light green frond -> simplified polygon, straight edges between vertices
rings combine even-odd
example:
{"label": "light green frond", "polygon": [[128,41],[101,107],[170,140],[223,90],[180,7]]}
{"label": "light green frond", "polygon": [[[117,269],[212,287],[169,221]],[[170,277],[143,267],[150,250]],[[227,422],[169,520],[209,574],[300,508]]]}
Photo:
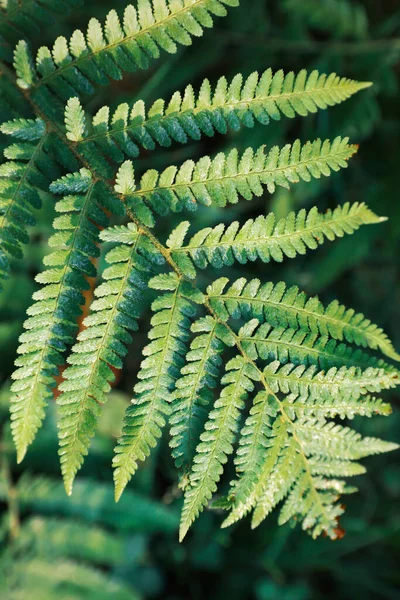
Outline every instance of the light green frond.
{"label": "light green frond", "polygon": [[308,416],[314,416],[320,420],[338,417],[342,419],[351,419],[358,415],[366,417],[371,417],[377,415],[389,416],[393,411],[389,403],[384,403],[381,399],[369,396],[363,397],[361,402],[357,397],[349,397],[343,396],[332,400],[328,398],[315,398],[311,401],[305,397],[296,398],[294,402],[291,398],[286,399],[283,404],[287,412],[299,418],[304,418]]}
{"label": "light green frond", "polygon": [[372,323],[361,314],[357,314],[353,309],[347,309],[336,301],[332,302],[325,308],[316,296],[309,298],[295,286],[287,288],[284,282],[263,284],[257,279],[248,281],[242,277],[228,287],[229,280],[224,277],[215,281],[208,289],[207,293],[212,306],[222,320],[226,320],[230,317],[237,318],[243,317],[246,321],[255,317],[261,322],[266,322],[273,326],[303,329],[309,332],[329,336],[336,340],[343,340],[364,347],[381,350],[386,356],[395,360],[400,360],[399,356],[384,331],[376,325]]}
{"label": "light green frond", "polygon": [[159,58],[161,48],[171,53],[176,53],[178,45],[190,45],[192,36],[201,36],[204,28],[211,27],[213,23],[212,16],[226,16],[226,6],[238,6],[238,0],[151,0],[138,0],[137,9],[132,5],[127,5],[121,22],[116,11],[112,10],[108,13],[104,26],[94,17],[89,21],[86,37],[80,30],[76,30],[68,41],[65,37],[58,37],[51,51],[48,47],[41,47],[37,53],[35,82],[33,77],[20,77],[23,87],[33,87],[36,95],[46,87],[54,94],[64,101],[81,93],[94,93],[93,84],[106,84],[109,78],[119,80],[124,72],[129,72],[148,67],[150,59]]}
{"label": "light green frond", "polygon": [[84,138],[86,130],[86,123],[85,114],[81,106],[78,97],[70,98],[66,106],[65,113],[66,136],[69,140],[77,142]]}
{"label": "light green frond", "polygon": [[315,365],[321,369],[326,370],[332,367],[353,366],[364,369],[368,367],[376,367],[395,374],[395,368],[383,361],[358,349],[332,339],[327,335],[320,336],[317,332],[311,333],[304,329],[295,329],[286,326],[278,327],[273,327],[267,323],[260,324],[259,319],[252,319],[239,332],[241,343],[247,355],[254,360],[260,359],[268,362],[277,360],[282,364],[290,362],[296,365]]}
{"label": "light green frond", "polygon": [[151,150],[158,145],[168,147],[174,142],[186,144],[190,139],[199,140],[203,135],[226,134],[228,130],[237,130],[242,126],[253,127],[256,122],[266,125],[272,120],[280,120],[282,116],[292,118],[298,115],[303,116],[342,102],[371,84],[356,82],[333,74],[328,76],[314,71],[309,74],[303,70],[296,75],[291,72],[285,75],[282,71],[273,72],[269,69],[261,75],[254,73],[244,80],[242,75],[238,74],[229,83],[223,76],[213,89],[208,80],[204,81],[199,92],[195,93],[192,86],[188,86],[182,95],[178,92],[173,95],[169,102],[159,99],[147,111],[143,101],[139,100],[131,107],[127,104],[120,105],[112,117],[108,107],[103,107],[93,119],[92,130],[77,146],[94,168],[104,168],[104,162],[100,156],[106,156],[119,164],[126,158],[136,158],[140,147]]}
{"label": "light green frond", "polygon": [[28,89],[36,80],[35,68],[28,44],[25,40],[20,40],[17,45],[14,51],[13,67],[14,67],[17,77],[17,83],[21,89]]}
{"label": "light green frond", "polygon": [[326,423],[311,418],[297,421],[296,423],[296,432],[307,455],[311,455],[323,457],[327,459],[335,459],[339,456],[341,460],[357,460],[371,455],[388,452],[398,449],[397,444],[370,437],[363,437],[354,430],[332,422],[326,422]]}
{"label": "light green frond", "polygon": [[270,513],[276,505],[284,499],[299,476],[302,472],[303,466],[303,462],[298,450],[298,445],[293,437],[287,438],[285,446],[280,445],[280,451],[274,464],[270,461],[266,461],[263,469],[260,474],[259,480],[253,492],[252,503],[254,510],[252,521],[252,528],[257,527]]}
{"label": "light green frond", "polygon": [[288,394],[292,400],[299,398],[306,401],[310,399],[326,400],[347,399],[355,400],[368,392],[377,393],[385,389],[391,389],[398,385],[398,372],[387,372],[383,369],[369,367],[363,371],[354,367],[347,368],[343,367],[339,368],[333,367],[326,371],[320,371],[314,366],[307,367],[303,365],[296,366],[291,364],[282,365],[277,361],[273,361],[264,370],[265,379],[273,392]]}
{"label": "light green frond", "polygon": [[310,469],[312,475],[335,476],[339,473],[341,477],[351,477],[364,474],[366,470],[364,466],[357,462],[337,459],[329,459],[319,456],[310,456],[308,460]]}
{"label": "light green frond", "polygon": [[150,285],[155,289],[166,291],[151,305],[154,312],[151,323],[152,327],[149,334],[150,343],[145,347],[143,353],[146,357],[142,363],[138,375],[139,382],[134,388],[135,396],[125,415],[123,431],[116,447],[113,463],[115,469],[114,476],[116,491],[116,498],[119,499],[128,482],[137,469],[139,461],[143,461],[149,454],[151,449],[155,446],[165,424],[165,417],[170,411],[173,387],[183,365],[189,337],[190,321],[196,314],[196,304],[200,300],[188,285],[181,282],[175,274],[157,276],[151,280]]}
{"label": "light green frond", "polygon": [[56,204],[56,211],[62,214],[52,223],[56,232],[48,241],[53,252],[44,258],[44,263],[48,268],[35,278],[43,286],[32,296],[35,302],[28,310],[29,318],[24,322],[25,332],[20,336],[19,357],[15,362],[17,369],[13,375],[11,411],[13,437],[17,448],[18,460],[22,460],[27,449],[33,440],[44,416],[44,407],[51,396],[55,377],[58,373],[58,365],[63,363],[62,354],[72,342],[77,328],[77,319],[84,301],[82,291],[88,288],[87,277],[94,277],[97,273],[91,259],[99,255],[97,244],[99,230],[94,223],[104,227],[108,225],[108,218],[102,208],[111,208],[108,198],[103,196],[101,188],[93,183],[91,173],[83,168],[79,173],[70,174],[53,183],[50,190],[57,194],[63,194],[64,198]]}
{"label": "light green frond", "polygon": [[264,391],[257,394],[249,415],[240,434],[239,446],[235,458],[235,467],[239,478],[231,483],[229,498],[233,508],[221,527],[229,526],[246,515],[253,508],[258,496],[257,489],[260,480],[264,481],[272,470],[288,437],[287,432],[284,427],[281,420],[276,418],[278,406],[274,397]]}
{"label": "light green frond", "polygon": [[[159,173],[154,170],[147,171],[142,177],[139,185],[135,186],[133,173],[131,171],[130,186],[125,193],[134,208],[144,203],[155,213],[163,216],[171,212],[178,212],[184,209],[194,211],[198,204],[224,206],[228,203],[237,203],[241,197],[249,201],[255,196],[262,196],[265,187],[272,194],[278,186],[287,187],[302,180],[310,181],[312,177],[317,178],[330,175],[332,171],[347,167],[347,161],[356,152],[356,147],[348,144],[348,139],[337,138],[331,143],[328,139],[323,143],[319,140],[302,145],[298,139],[293,145],[288,144],[282,148],[275,146],[267,153],[263,145],[256,152],[249,147],[241,156],[235,148],[227,154],[219,153],[213,160],[206,156],[195,162],[188,160],[179,168],[172,166]],[[119,170],[120,176],[127,171],[129,163],[125,162]]]}
{"label": "light green frond", "polygon": [[[223,224],[201,230],[185,244],[184,235],[174,236],[174,243],[168,243],[173,259],[180,265],[187,276],[195,277],[196,272],[195,267],[205,269],[208,265],[218,268],[230,266],[236,261],[242,264],[259,259],[266,263],[272,260],[280,262],[286,257],[293,258],[298,254],[305,254],[308,249],[315,249],[327,239],[331,241],[346,234],[351,234],[364,224],[378,223],[382,220],[363,204],[347,204],[322,214],[314,207],[307,213],[304,208],[297,214],[293,212],[276,222],[274,213],[248,220],[244,225],[234,222],[226,228]],[[191,259],[181,264],[181,256]],[[178,230],[183,233],[183,223]],[[190,226],[187,221],[186,229]]]}
{"label": "light green frond", "polygon": [[67,492],[71,493],[74,478],[88,452],[90,441],[96,430],[97,420],[115,377],[113,369],[122,369],[123,359],[127,352],[126,346],[132,339],[129,332],[138,329],[137,319],[141,313],[143,302],[143,292],[153,271],[151,260],[156,264],[160,262],[158,256],[147,252],[147,259],[140,251],[146,251],[146,243],[133,224],[124,228],[120,227],[107,229],[100,234],[101,239],[116,243],[123,239],[125,243],[118,245],[107,254],[106,261],[110,265],[103,273],[103,283],[96,288],[94,292],[96,299],[91,306],[91,314],[83,321],[84,328],[78,336],[78,343],[72,348],[72,352],[68,359],[69,366],[63,373],[63,382],[59,385],[60,395],[57,400],[59,408],[59,431],[61,466]]}
{"label": "light green frond", "polygon": [[369,388],[380,389],[397,385],[397,377],[388,380],[379,369],[368,368],[363,372],[357,369],[335,368],[317,373],[315,367],[284,365],[274,362],[266,367],[261,378],[265,391],[257,396],[241,434],[235,462],[238,479],[232,482],[229,497],[232,510],[222,526],[228,526],[240,519],[254,508],[252,526],[258,526],[278,503],[285,500],[279,519],[280,524],[294,518],[302,521],[302,526],[316,536],[324,531],[334,539],[336,522],[341,510],[337,502],[337,492],[344,493],[352,491],[343,483],[332,478],[355,475],[363,471],[359,464],[352,465],[348,462],[376,453],[395,449],[397,445],[365,437],[347,428],[326,422],[326,418],[338,416],[344,418],[356,415],[370,416],[375,413],[386,415],[390,413],[390,407],[379,400],[369,397],[360,399],[360,395],[366,394]]}
{"label": "light green frond", "polygon": [[[297,434],[297,423],[290,424],[289,420],[288,425],[291,435],[286,447],[281,447],[281,454],[272,469],[268,467],[267,478],[263,472],[254,488],[252,499],[255,506],[252,522],[252,528],[257,527],[280,502],[284,500],[278,520],[279,524],[283,524],[290,520],[294,523],[300,522],[304,530],[308,530],[315,538],[323,532],[335,540],[336,536],[337,518],[342,514],[343,508],[337,501],[340,495],[351,492],[354,488],[347,488],[344,482],[339,480],[322,478],[318,473],[318,469],[313,468],[309,455],[303,446],[303,441]],[[336,461],[331,465],[332,469],[322,469],[341,478],[347,470],[345,461],[343,473],[340,469],[341,462]],[[335,466],[340,467],[338,471],[331,472]],[[354,474],[354,469],[350,470],[350,475]],[[355,471],[360,470],[357,466]]]}
{"label": "light green frond", "polygon": [[193,466],[185,496],[180,529],[180,540],[184,538],[190,526],[204,508],[217,488],[217,484],[223,471],[223,466],[227,461],[227,456],[233,452],[233,444],[238,428],[240,413],[244,406],[244,402],[248,395],[254,388],[253,380],[258,378],[257,373],[242,357],[237,357],[226,365],[226,373],[221,382],[224,387],[219,398],[216,402],[202,433],[200,437],[200,443],[197,448],[197,453],[193,461]]}
{"label": "light green frond", "polygon": [[192,461],[207,414],[206,408],[210,405],[214,396],[213,391],[218,384],[219,368],[222,364],[221,353],[226,345],[231,346],[235,344],[228,329],[209,316],[198,320],[192,326],[192,331],[198,335],[194,339],[185,358],[185,365],[181,370],[181,375],[177,380],[173,396],[172,409],[169,421],[171,425],[171,446],[177,467],[186,470]]}

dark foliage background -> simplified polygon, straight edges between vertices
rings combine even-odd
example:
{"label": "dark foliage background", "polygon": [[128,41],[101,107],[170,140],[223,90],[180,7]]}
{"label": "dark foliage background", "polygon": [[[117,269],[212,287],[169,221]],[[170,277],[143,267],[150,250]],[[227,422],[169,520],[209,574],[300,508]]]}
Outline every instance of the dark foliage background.
{"label": "dark foliage background", "polygon": [[[400,468],[395,454],[368,460],[369,474],[358,479],[359,494],[349,497],[347,512],[341,523],[347,536],[334,543],[324,538],[313,541],[300,531],[277,526],[274,513],[260,528],[252,532],[247,521],[227,530],[220,530],[221,515],[210,511],[203,514],[182,546],[177,543],[177,532],[180,498],[165,439],[131,485],[120,505],[113,505],[110,463],[114,438],[118,435],[121,417],[135,379],[149,319],[148,314],[127,359],[126,368],[105,410],[99,434],[72,499],[66,499],[59,482],[54,414],[50,418],[22,467],[16,467],[7,424],[7,385],[24,316],[34,289],[33,276],[40,270],[53,217],[53,202],[49,196],[32,235],[32,244],[23,262],[15,265],[16,277],[9,281],[0,300],[0,379],[2,383],[0,410],[4,431],[1,443],[2,465],[0,484],[0,586],[6,599],[81,598],[135,598],[173,600],[242,600],[397,599],[400,592]],[[397,0],[365,0],[359,4],[367,19],[357,28],[331,18],[324,24],[298,8],[303,2],[242,0],[242,5],[199,40],[173,57],[164,55],[151,71],[130,76],[108,88],[100,89],[87,108],[93,111],[105,103],[113,105],[140,97],[149,102],[202,79],[274,67],[285,71],[316,68],[360,80],[372,80],[374,86],[340,106],[307,119],[288,120],[166,151],[142,155],[136,169],[157,168],[234,146],[239,148],[301,140],[349,135],[361,148],[347,170],[327,180],[313,182],[226,209],[202,208],[195,216],[197,227],[268,212],[286,215],[291,209],[316,204],[321,210],[349,201],[365,201],[376,213],[390,217],[388,222],[322,248],[313,254],[276,266],[248,266],[246,274],[270,280],[283,279],[328,302],[335,297],[382,325],[400,349],[399,279],[400,215],[398,204],[398,174],[400,162],[400,120],[399,97],[400,57],[400,9]],[[125,0],[101,1],[87,0],[84,6],[33,41],[36,46],[53,41],[53,32],[69,34],[77,27],[84,29],[90,16],[103,17],[110,8],[124,9]],[[394,416],[356,423],[360,431],[397,441],[400,422],[399,401],[393,394]],[[160,224],[159,235],[166,237],[174,223],[170,219]],[[244,271],[230,269],[230,278]]]}

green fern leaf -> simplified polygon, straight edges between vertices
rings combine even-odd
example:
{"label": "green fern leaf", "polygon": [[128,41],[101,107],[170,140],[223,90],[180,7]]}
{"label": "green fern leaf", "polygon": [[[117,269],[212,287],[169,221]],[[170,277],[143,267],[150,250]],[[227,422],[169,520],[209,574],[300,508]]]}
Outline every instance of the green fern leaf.
{"label": "green fern leaf", "polygon": [[366,348],[379,349],[387,356],[395,360],[400,360],[400,356],[396,352],[383,330],[360,314],[355,313],[353,309],[347,309],[335,300],[325,308],[317,297],[307,299],[306,295],[300,292],[296,286],[287,288],[283,282],[276,284],[268,283],[262,286],[259,280],[255,279],[248,282],[243,278],[237,280],[225,291],[229,280],[222,278],[213,283],[208,289],[208,297],[212,306],[221,320],[226,320],[231,316],[235,318],[242,317],[246,319],[258,318],[260,322],[266,322],[273,326],[291,327],[322,335],[328,335],[337,340],[344,340]]}
{"label": "green fern leaf", "polygon": [[[269,69],[260,76],[255,72],[244,81],[242,75],[236,75],[229,84],[223,76],[213,90],[208,80],[204,81],[197,95],[189,85],[183,95],[176,92],[168,103],[161,99],[156,101],[147,112],[142,100],[135,103],[132,108],[127,104],[120,105],[110,120],[110,108],[102,107],[93,120],[91,133],[78,143],[79,151],[90,161],[93,168],[101,170],[105,166],[104,155],[119,164],[126,158],[136,158],[140,147],[151,150],[158,145],[169,147],[172,142],[187,143],[189,139],[199,140],[202,135],[212,136],[216,133],[226,134],[229,129],[238,130],[241,126],[252,127],[258,122],[265,125],[272,120],[280,120],[283,116],[292,118],[298,115],[303,116],[342,102],[354,94],[370,85],[349,80],[333,74],[328,77],[315,71],[308,74],[303,70],[296,75],[291,72],[285,75],[282,70],[274,73]],[[318,148],[306,148],[304,152],[305,158],[309,152]],[[307,167],[303,171],[307,177]],[[330,150],[326,145],[324,151]]]}
{"label": "green fern leaf", "polygon": [[277,360],[282,364],[290,362],[296,365],[315,365],[323,370],[333,367],[352,366],[364,369],[368,367],[382,368],[388,372],[394,372],[393,367],[379,359],[343,343],[338,343],[327,335],[321,336],[302,329],[295,329],[288,327],[273,327],[267,323],[260,324],[259,319],[252,319],[241,329],[240,336],[241,344],[247,355],[254,360],[261,359],[265,361],[272,361]]}
{"label": "green fern leaf", "polygon": [[[76,319],[84,302],[82,290],[87,289],[88,285],[85,278],[96,276],[96,270],[91,261],[92,257],[98,256],[97,240],[99,231],[92,221],[104,227],[108,224],[108,218],[98,204],[101,189],[93,183],[91,173],[83,168],[79,173],[68,175],[53,183],[51,187],[53,193],[67,194],[56,206],[56,210],[63,214],[54,221],[55,233],[49,241],[49,246],[56,249],[43,260],[48,268],[36,278],[44,287],[33,295],[35,302],[28,311],[29,318],[24,325],[26,331],[20,337],[19,357],[16,362],[17,369],[13,375],[14,382],[12,388],[14,395],[11,402],[12,426],[13,435],[17,449],[19,462],[23,458],[28,446],[32,442],[44,416],[45,405],[52,395],[51,388],[54,384],[54,378],[58,371],[57,366],[62,363],[62,354],[71,343],[77,326]],[[108,202],[106,208],[111,208]]]}
{"label": "green fern leaf", "polygon": [[[171,53],[177,52],[177,44],[190,45],[192,36],[202,35],[203,29],[212,26],[213,22],[211,16],[226,16],[226,6],[238,6],[238,0],[184,0],[179,2],[162,0],[139,0],[137,9],[129,4],[125,10],[122,25],[115,9],[108,13],[104,27],[93,17],[89,23],[86,36],[79,30],[75,31],[69,41],[61,36],[57,39],[52,50],[46,47],[40,48],[37,55],[35,77],[31,71],[25,71],[26,77],[20,75],[20,85],[28,88],[32,87],[36,98],[49,97],[45,89],[45,96],[41,93],[45,87],[62,100],[67,101],[71,96],[94,92],[93,84],[107,84],[108,78],[120,80],[123,72],[149,67],[149,59],[159,57],[161,48]],[[33,65],[33,60],[29,57],[29,62]]]}
{"label": "green fern leaf", "polygon": [[379,392],[384,389],[391,389],[397,385],[398,375],[397,371],[389,372],[375,368],[369,367],[363,371],[354,367],[349,368],[343,367],[339,369],[332,367],[326,372],[317,370],[316,366],[306,367],[302,365],[295,366],[289,363],[283,366],[277,361],[272,361],[264,371],[264,377],[270,389],[275,393],[281,392],[289,395],[291,401],[300,398],[304,400],[315,399],[335,401],[343,398],[355,400],[367,392]]}
{"label": "green fern leaf", "polygon": [[64,380],[59,387],[61,394],[57,400],[60,414],[59,425],[60,451],[62,472],[67,491],[71,495],[73,479],[83,462],[83,457],[87,454],[91,438],[95,434],[97,419],[115,376],[113,370],[122,368],[122,360],[127,351],[126,346],[131,340],[129,332],[137,330],[137,319],[141,313],[142,290],[145,289],[153,269],[151,262],[159,263],[159,258],[146,251],[146,243],[138,232],[135,226],[119,227],[104,230],[100,235],[100,239],[112,242],[124,241],[124,245],[119,245],[108,253],[105,260],[111,265],[103,274],[104,282],[95,291],[96,300],[91,304],[91,313],[84,321],[84,330],[78,335],[78,342],[72,349],[72,353],[67,360],[70,365],[63,373]]}
{"label": "green fern leaf", "polygon": [[238,222],[233,222],[227,229],[223,224],[202,230],[193,236],[187,245],[183,245],[184,239],[180,236],[178,242],[168,244],[171,249],[171,256],[179,266],[181,256],[190,257],[192,263],[190,271],[182,268],[187,276],[195,276],[195,267],[204,269],[209,265],[218,268],[231,265],[236,261],[242,264],[259,259],[267,263],[272,259],[281,263],[284,257],[294,258],[298,254],[305,254],[308,249],[315,249],[327,239],[331,241],[346,234],[351,234],[363,224],[379,223],[383,220],[378,217],[363,204],[356,203],[352,205],[347,203],[342,207],[338,207],[333,211],[329,210],[324,214],[320,214],[315,206],[308,214],[304,208],[298,214],[290,213],[286,219],[282,219],[277,222],[273,213],[249,220],[241,227]]}
{"label": "green fern leaf", "polygon": [[254,387],[253,381],[258,379],[257,372],[241,357],[237,357],[227,364],[226,368],[227,372],[222,381],[224,387],[219,398],[210,414],[201,437],[201,441],[197,449],[197,453],[193,461],[193,467],[190,477],[190,483],[186,491],[180,530],[180,540],[184,538],[190,526],[210,499],[215,491],[228,455],[233,452],[233,443],[238,427],[240,412],[244,406],[244,402],[249,392],[253,391]]}
{"label": "green fern leaf", "polygon": [[380,440],[376,438],[364,437],[350,428],[331,422],[324,423],[310,418],[296,422],[296,431],[306,453],[324,457],[330,459],[340,456],[342,460],[357,460],[372,455],[392,451],[397,449],[399,445]]}
{"label": "green fern leaf", "polygon": [[173,450],[172,454],[178,468],[182,468],[185,473],[192,460],[207,413],[206,408],[210,403],[213,397],[213,389],[217,386],[219,371],[222,361],[220,356],[225,346],[234,346],[234,339],[230,334],[228,329],[209,316],[198,320],[192,326],[192,331],[198,334],[192,342],[190,349],[185,358],[187,364],[181,369],[181,376],[176,383],[176,390],[173,395],[172,410],[170,418],[171,430],[171,440],[170,445]]}
{"label": "green fern leaf", "polygon": [[165,424],[165,416],[169,414],[173,388],[186,353],[186,343],[189,338],[190,321],[196,313],[196,303],[201,301],[187,284],[181,282],[175,274],[157,276],[150,281],[151,287],[168,292],[160,296],[153,304],[154,315],[151,322],[152,328],[149,334],[150,343],[144,350],[145,359],[142,363],[138,376],[140,381],[135,387],[136,395],[126,413],[122,435],[118,443],[113,463],[115,468],[114,476],[116,488],[116,498],[119,499],[126,485],[138,467],[138,462],[144,460],[149,454],[151,448],[155,446]]}
{"label": "green fern leaf", "polygon": [[48,187],[48,181],[41,171],[48,172],[50,176],[57,174],[57,169],[45,151],[49,137],[44,124],[41,120],[26,120],[21,119],[3,123],[0,129],[2,133],[10,135],[16,140],[14,144],[5,149],[4,154],[8,161],[0,165],[0,253],[3,258],[0,262],[0,280],[7,278],[10,270],[9,257],[22,259],[23,255],[21,245],[28,243],[29,237],[26,229],[35,223],[32,209],[39,209],[41,205],[41,200],[36,187],[44,188]]}
{"label": "green fern leaf", "polygon": [[[274,147],[266,154],[262,145],[255,153],[250,147],[239,157],[237,150],[233,150],[227,154],[220,153],[212,160],[208,157],[201,158],[197,163],[186,161],[179,169],[172,166],[160,173],[154,170],[148,171],[142,176],[139,187],[135,185],[133,169],[130,175],[130,185],[124,193],[133,210],[140,216],[139,210],[144,204],[152,211],[163,216],[171,211],[178,212],[184,209],[191,211],[195,210],[198,204],[224,206],[228,203],[237,203],[240,197],[249,201],[255,196],[262,196],[265,186],[270,193],[274,193],[276,186],[287,187],[302,180],[310,181],[312,177],[318,178],[322,175],[328,176],[334,170],[347,167],[347,160],[356,152],[356,147],[349,145],[347,139],[336,138],[333,143],[317,141],[306,144],[302,147],[299,141],[281,148]],[[124,162],[118,173],[126,172],[131,162]]]}
{"label": "green fern leaf", "polygon": [[[232,507],[229,517],[223,522],[222,527],[229,526],[246,515],[254,506],[258,479],[264,481],[273,468],[288,437],[287,433],[280,419],[272,420],[277,414],[276,400],[265,392],[259,392],[255,398],[250,413],[240,434],[239,446],[235,458],[236,472],[241,475],[238,480],[232,482],[232,486],[229,495]],[[264,457],[266,450],[268,454]]]}
{"label": "green fern leaf", "polygon": [[294,404],[290,399],[284,401],[284,405],[288,412],[299,418],[314,416],[321,420],[329,418],[339,417],[343,419],[351,419],[358,415],[369,417],[376,415],[388,416],[392,413],[392,409],[389,403],[384,403],[381,399],[368,396],[363,399],[362,404],[357,397],[349,397],[335,398],[333,401],[328,399],[316,399],[312,402],[303,398],[298,398]]}

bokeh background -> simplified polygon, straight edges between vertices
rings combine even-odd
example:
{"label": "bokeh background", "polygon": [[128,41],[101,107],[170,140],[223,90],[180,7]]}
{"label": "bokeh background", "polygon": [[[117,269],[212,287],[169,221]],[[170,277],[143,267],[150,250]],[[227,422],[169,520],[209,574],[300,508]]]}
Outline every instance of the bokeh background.
{"label": "bokeh background", "polygon": [[[0,439],[1,461],[0,486],[0,597],[9,600],[152,599],[156,600],[291,600],[398,599],[400,595],[400,468],[397,453],[367,460],[368,474],[358,479],[359,493],[348,498],[347,512],[341,523],[347,535],[336,543],[323,538],[313,541],[300,530],[277,526],[275,513],[253,532],[247,520],[228,530],[220,530],[221,514],[206,510],[182,545],[176,541],[181,499],[168,449],[167,435],[135,478],[118,505],[113,502],[111,463],[112,450],[139,366],[140,350],[145,343],[149,314],[145,316],[116,387],[104,411],[99,432],[71,499],[66,497],[59,479],[54,408],[22,466],[16,466],[8,425],[8,384],[22,323],[35,286],[33,276],[40,270],[54,215],[54,199],[47,196],[24,261],[15,265],[16,276],[8,282],[0,301]],[[201,207],[194,217],[197,227],[273,212],[283,217],[291,210],[316,204],[321,210],[349,201],[362,201],[390,220],[382,225],[364,228],[352,236],[281,265],[253,265],[220,273],[233,278],[238,274],[294,284],[328,302],[336,297],[383,327],[400,349],[400,217],[399,202],[400,136],[400,9],[398,0],[268,0],[244,0],[200,40],[172,57],[164,54],[150,71],[138,73],[99,91],[88,103],[88,110],[142,98],[149,102],[183,88],[188,83],[200,84],[205,76],[215,81],[219,76],[282,68],[286,70],[315,69],[375,83],[343,105],[307,118],[283,121],[208,140],[143,155],[135,166],[138,173],[148,168],[159,168],[236,146],[240,149],[293,141],[347,135],[361,147],[347,170],[327,179],[305,184],[226,209]],[[33,38],[33,47],[52,42],[54,33],[68,35],[77,27],[84,29],[91,15],[102,19],[111,7],[123,10],[126,0],[86,0],[84,6]],[[356,428],[364,433],[400,442],[399,396],[388,394],[395,410],[392,417],[356,421]],[[159,225],[158,234],[165,238],[174,225],[170,218]],[[9,117],[0,102],[0,120]]]}

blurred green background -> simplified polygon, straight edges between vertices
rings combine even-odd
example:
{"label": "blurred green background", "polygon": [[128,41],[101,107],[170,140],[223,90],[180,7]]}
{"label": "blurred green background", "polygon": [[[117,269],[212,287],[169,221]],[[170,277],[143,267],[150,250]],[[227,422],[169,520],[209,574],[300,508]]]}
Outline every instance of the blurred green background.
{"label": "blurred green background", "polygon": [[[220,530],[221,514],[204,512],[183,544],[176,541],[181,499],[165,438],[131,484],[118,505],[113,502],[111,463],[112,450],[135,379],[150,317],[145,315],[115,390],[104,411],[99,432],[71,499],[63,492],[57,460],[55,418],[53,410],[22,466],[16,466],[8,425],[8,382],[26,309],[35,288],[33,277],[40,269],[54,216],[52,197],[47,196],[32,235],[32,243],[24,261],[15,265],[15,275],[0,298],[0,382],[1,462],[0,485],[0,598],[10,600],[84,599],[241,600],[399,599],[400,595],[400,469],[397,453],[367,460],[368,474],[358,479],[359,494],[349,497],[347,511],[341,523],[347,535],[337,543],[322,538],[314,541],[301,531],[277,526],[275,513],[253,532],[247,520],[228,530]],[[361,148],[347,170],[328,178],[224,209],[201,207],[194,217],[198,227],[273,211],[281,217],[294,208],[316,204],[321,210],[349,201],[363,201],[390,221],[321,248],[315,253],[275,266],[253,265],[219,274],[234,278],[238,273],[267,280],[285,280],[328,302],[336,297],[383,327],[400,349],[400,211],[398,205],[398,175],[400,163],[400,9],[398,0],[352,2],[345,0],[242,0],[241,7],[230,11],[229,18],[217,21],[214,29],[172,58],[164,54],[150,71],[138,73],[99,91],[87,106],[88,110],[141,98],[149,102],[203,79],[273,68],[287,71],[308,68],[373,82],[374,86],[338,107],[304,119],[287,120],[183,146],[143,155],[134,167],[139,172],[150,167],[159,168],[235,146],[241,149],[291,141],[348,135]],[[86,0],[83,7],[33,38],[33,47],[52,42],[54,33],[68,35],[77,27],[84,29],[90,16],[103,17],[110,8],[124,9],[125,0]],[[399,442],[399,397],[392,393],[394,416],[356,422],[356,428],[364,433]],[[168,218],[157,229],[164,240],[175,223]],[[0,119],[9,118],[0,106]]]}

